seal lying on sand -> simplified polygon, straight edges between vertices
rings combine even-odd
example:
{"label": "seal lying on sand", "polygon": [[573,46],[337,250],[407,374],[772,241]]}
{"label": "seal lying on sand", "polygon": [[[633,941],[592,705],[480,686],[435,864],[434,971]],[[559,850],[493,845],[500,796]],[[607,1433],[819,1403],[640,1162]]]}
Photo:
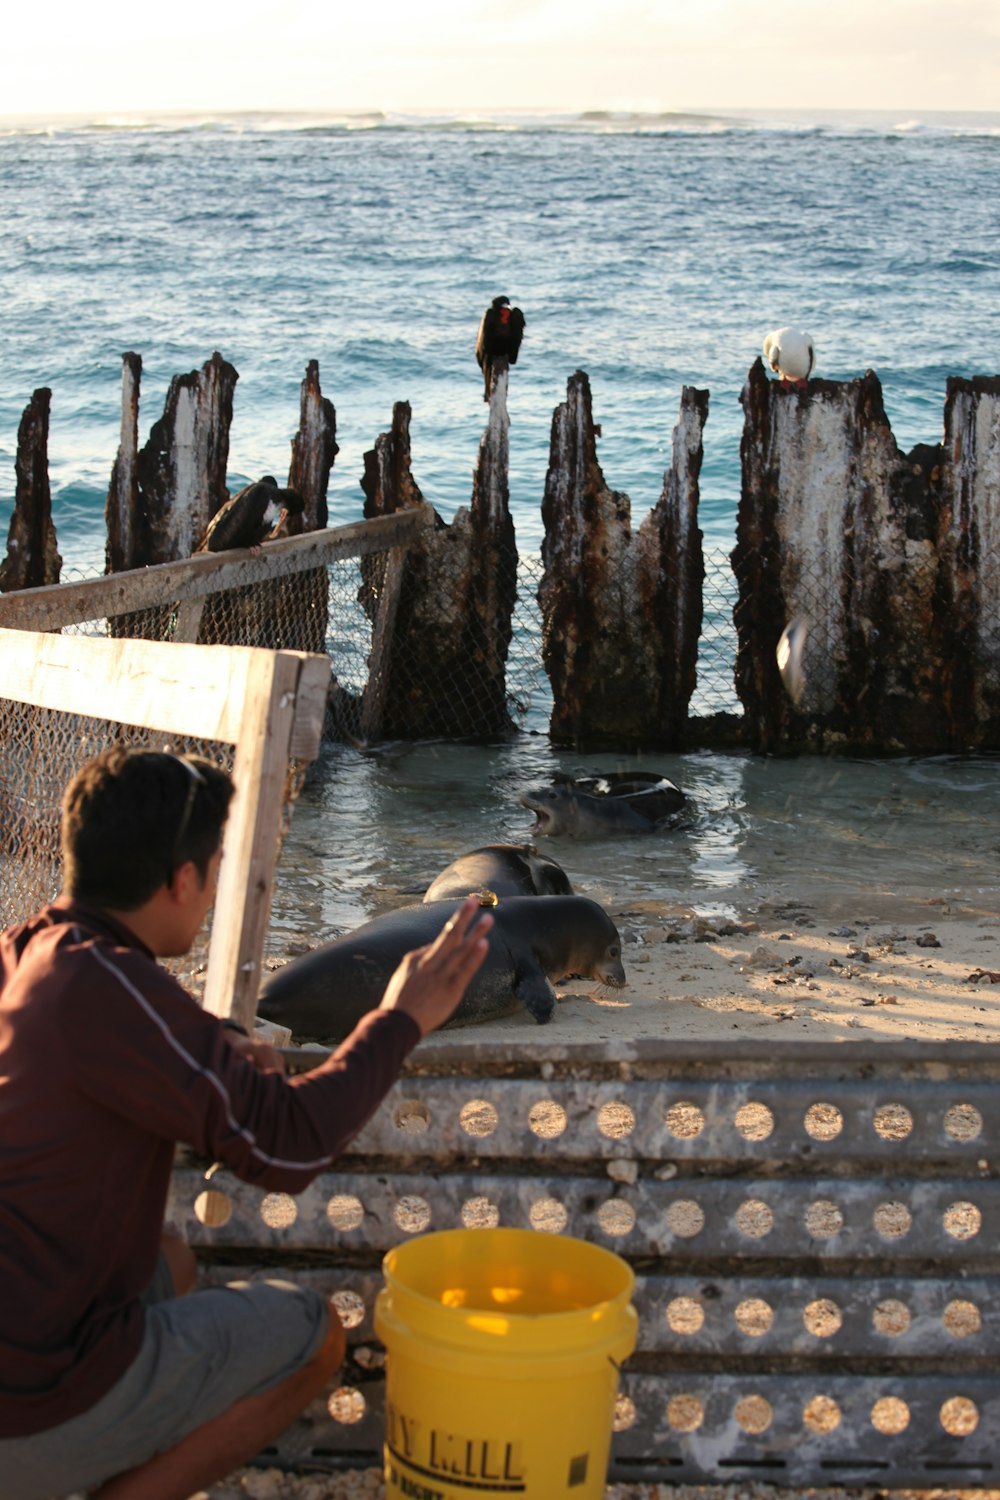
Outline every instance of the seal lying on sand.
{"label": "seal lying on sand", "polygon": [[564,870],[556,861],[539,854],[531,845],[498,844],[481,847],[460,856],[436,877],[423,895],[424,902],[488,891],[498,896],[557,895],[573,894],[572,885]]}
{"label": "seal lying on sand", "polygon": [[576,837],[604,837],[633,833],[651,833],[661,828],[686,804],[685,794],[666,777],[641,772],[636,774],[613,773],[577,779],[557,779],[553,785],[530,788],[519,800],[536,814],[535,834]]}
{"label": "seal lying on sand", "polygon": [[[522,1004],[539,1023],[549,1022],[557,1004],[551,982],[570,977],[592,978],[617,988],[626,984],[619,935],[612,920],[598,903],[580,895],[504,898],[493,909],[488,955],[448,1025],[478,1023],[510,1014]],[[298,1040],[338,1040],[348,1035],[361,1017],[379,1004],[390,977],[405,953],[431,942],[460,903],[454,900],[409,906],[387,913],[278,970],[267,982],[257,1007],[260,1018],[289,1028]]]}

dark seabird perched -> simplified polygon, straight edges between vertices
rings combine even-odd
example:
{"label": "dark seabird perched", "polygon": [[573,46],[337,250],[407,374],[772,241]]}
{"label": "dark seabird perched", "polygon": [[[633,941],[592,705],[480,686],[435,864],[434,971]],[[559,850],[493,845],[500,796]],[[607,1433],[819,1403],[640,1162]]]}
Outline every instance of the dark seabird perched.
{"label": "dark seabird perched", "polygon": [[510,306],[509,297],[497,296],[484,314],[479,327],[476,345],[476,359],[485,376],[484,400],[490,400],[494,360],[504,355],[511,365],[516,364],[525,324],[524,316],[519,308]]}
{"label": "dark seabird perched", "polygon": [[273,476],[265,476],[260,480],[249,484],[226,501],[211,519],[195,552],[217,552],[242,548],[257,548],[266,540],[300,533],[303,528],[304,499],[293,489],[281,489]]}

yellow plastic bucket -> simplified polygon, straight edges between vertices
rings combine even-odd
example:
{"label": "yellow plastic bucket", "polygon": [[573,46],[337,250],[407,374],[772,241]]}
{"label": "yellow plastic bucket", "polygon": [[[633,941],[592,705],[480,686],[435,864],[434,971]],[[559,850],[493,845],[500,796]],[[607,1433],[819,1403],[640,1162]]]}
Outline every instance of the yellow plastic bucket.
{"label": "yellow plastic bucket", "polygon": [[573,1238],[515,1229],[437,1231],[390,1250],[382,1263],[386,1284],[376,1300],[375,1327],[387,1350],[385,1474],[387,1500],[471,1500],[512,1496],[525,1500],[603,1500],[620,1363],[635,1348],[637,1320],[631,1301],[635,1277],[626,1262],[611,1252]]}

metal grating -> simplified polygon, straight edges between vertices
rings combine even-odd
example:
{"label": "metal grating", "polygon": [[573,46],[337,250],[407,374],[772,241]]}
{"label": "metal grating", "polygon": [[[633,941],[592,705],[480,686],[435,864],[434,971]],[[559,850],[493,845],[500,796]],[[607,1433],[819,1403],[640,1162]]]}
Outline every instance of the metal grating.
{"label": "metal grating", "polygon": [[266,1457],[297,1468],[363,1466],[381,1450],[384,1354],[371,1326],[381,1257],[393,1244],[427,1229],[511,1225],[586,1238],[623,1254],[636,1268],[640,1341],[623,1374],[611,1465],[612,1477],[715,1483],[754,1478],[800,1486],[877,1484],[886,1487],[990,1484],[1000,1428],[1000,1392],[994,1376],[1000,1344],[1000,1176],[994,1168],[1000,1047],[859,1045],[780,1051],[749,1043],[734,1054],[692,1044],[643,1043],[641,1061],[624,1065],[582,1053],[553,1064],[496,1045],[449,1043],[417,1053],[409,1071],[339,1165],[297,1198],[250,1189],[224,1172],[188,1160],[176,1170],[171,1215],[200,1249],[207,1279],[275,1273],[301,1276],[334,1296],[348,1330],[350,1358],[339,1388],[290,1429]]}

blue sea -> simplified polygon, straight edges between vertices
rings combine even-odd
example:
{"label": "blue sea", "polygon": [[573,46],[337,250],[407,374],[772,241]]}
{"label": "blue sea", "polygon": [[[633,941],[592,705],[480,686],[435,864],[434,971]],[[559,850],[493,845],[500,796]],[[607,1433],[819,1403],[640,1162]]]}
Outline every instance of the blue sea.
{"label": "blue sea", "polygon": [[[103,504],[119,437],[121,353],[143,356],[140,441],[161,413],[170,377],[199,367],[217,348],[238,370],[228,486],[287,468],[305,364],[317,358],[324,393],[336,407],[340,450],[330,482],[331,524],[360,517],[362,455],[389,426],[394,401],[411,403],[413,477],[446,518],[467,502],[486,410],[473,346],[482,309],[502,291],[525,311],[527,333],[509,388],[512,511],[521,552],[537,552],[552,413],[576,368],[590,375],[605,480],[631,496],[635,525],[660,496],[683,384],[711,391],[699,512],[710,560],[730,551],[740,484],[741,386],[768,330],[792,322],[812,332],[819,376],[845,380],[874,368],[899,447],[940,439],[946,377],[1000,372],[1000,114],[733,114],[444,117],[240,115],[0,122],[0,543],[10,522],[18,419],[34,388],[51,387],[50,476],[64,579],[103,571]],[[770,833],[749,781],[726,757],[669,757],[668,773],[697,792],[701,834],[676,845],[670,886],[708,896],[759,880]],[[960,824],[977,846],[977,862],[939,883],[993,890],[995,851],[981,828],[984,796],[999,802],[992,762],[919,765],[920,796],[956,798]],[[567,762],[537,742],[537,766],[475,772],[483,792],[466,824],[475,842],[525,833],[530,821],[511,790]],[[827,817],[864,820],[893,802],[883,766],[829,772],[843,802],[838,815],[814,789],[802,793],[798,815],[821,800]],[[370,890],[416,862],[391,846],[342,878],[347,902],[326,912],[334,927],[371,909]],[[362,827],[372,808],[372,758],[343,756],[320,787],[352,785]],[[383,761],[382,797],[409,753],[419,782],[446,752],[398,749]],[[412,835],[432,870],[461,834],[425,849],[426,821]],[[884,866],[847,875],[874,890],[892,882]]]}

